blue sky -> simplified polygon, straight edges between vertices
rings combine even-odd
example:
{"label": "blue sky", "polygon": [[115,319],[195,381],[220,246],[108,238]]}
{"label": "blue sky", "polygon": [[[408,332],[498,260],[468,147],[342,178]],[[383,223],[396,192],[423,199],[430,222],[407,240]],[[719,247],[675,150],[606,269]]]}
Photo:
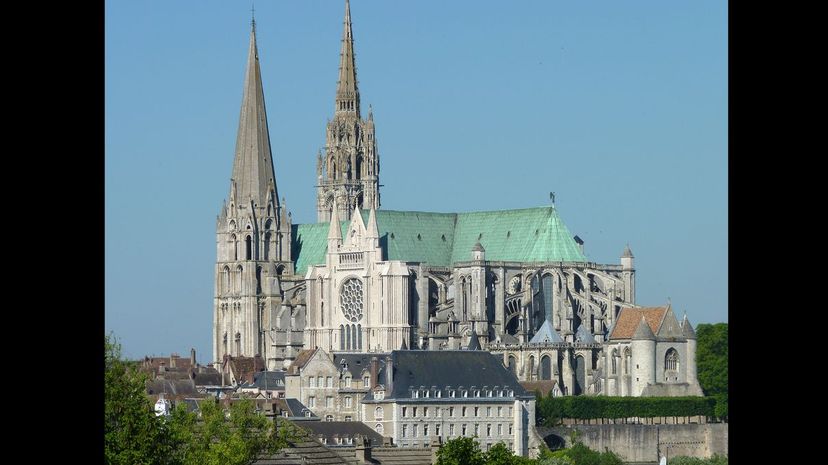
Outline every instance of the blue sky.
{"label": "blue sky", "polygon": [[[362,107],[373,104],[381,162],[382,208],[450,212],[532,207],[548,204],[548,192],[555,191],[557,208],[571,232],[583,238],[589,260],[615,264],[628,241],[636,258],[638,304],[661,305],[670,297],[680,316],[685,309],[693,323],[728,321],[727,162],[727,2],[503,0],[393,2],[385,0],[353,0],[351,5]],[[106,1],[105,48],[105,329],[117,334],[128,357],[196,350],[200,363],[210,362],[216,216],[229,188],[250,27],[250,2],[206,1],[121,1]],[[332,116],[345,0],[260,0],[255,3],[258,43],[278,188],[297,223],[315,222],[315,155],[324,142],[325,122]]]}

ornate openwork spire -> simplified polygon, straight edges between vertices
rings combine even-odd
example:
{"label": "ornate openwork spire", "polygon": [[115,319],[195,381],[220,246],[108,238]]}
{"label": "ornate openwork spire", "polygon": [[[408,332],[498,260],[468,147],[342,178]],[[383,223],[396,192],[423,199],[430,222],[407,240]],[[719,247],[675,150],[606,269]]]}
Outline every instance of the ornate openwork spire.
{"label": "ornate openwork spire", "polygon": [[349,0],[345,1],[345,15],[343,33],[340,57],[339,76],[336,95],[336,103],[335,112],[353,112],[358,116],[360,115],[359,102],[359,92],[357,86],[356,69],[354,51],[352,27]]}

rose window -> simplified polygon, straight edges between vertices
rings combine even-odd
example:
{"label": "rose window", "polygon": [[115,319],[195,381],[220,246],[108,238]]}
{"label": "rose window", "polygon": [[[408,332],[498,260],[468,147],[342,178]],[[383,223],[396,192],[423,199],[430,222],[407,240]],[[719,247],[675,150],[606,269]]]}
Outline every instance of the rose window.
{"label": "rose window", "polygon": [[352,322],[357,322],[361,320],[363,315],[363,289],[361,280],[354,278],[349,278],[342,285],[340,296],[342,311],[345,317]]}

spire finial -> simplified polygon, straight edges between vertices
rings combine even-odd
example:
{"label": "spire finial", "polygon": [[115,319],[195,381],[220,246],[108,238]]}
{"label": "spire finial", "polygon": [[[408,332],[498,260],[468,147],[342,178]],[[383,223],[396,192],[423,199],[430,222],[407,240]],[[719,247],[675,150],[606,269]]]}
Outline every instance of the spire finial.
{"label": "spire finial", "polygon": [[550,199],[553,206],[555,203],[555,192],[550,192],[549,195],[550,195]]}
{"label": "spire finial", "polygon": [[255,31],[256,22],[255,21],[255,7],[253,3],[251,3],[251,25],[254,31]]}

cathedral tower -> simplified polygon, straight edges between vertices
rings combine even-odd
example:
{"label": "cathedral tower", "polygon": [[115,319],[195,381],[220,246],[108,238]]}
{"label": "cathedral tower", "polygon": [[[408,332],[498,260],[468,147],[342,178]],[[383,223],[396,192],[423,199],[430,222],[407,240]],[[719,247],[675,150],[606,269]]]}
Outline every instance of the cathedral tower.
{"label": "cathedral tower", "polygon": [[293,273],[291,254],[291,219],[283,199],[279,201],[271,150],[256,38],[255,19],[252,26],[232,174],[229,193],[217,218],[217,259],[215,272],[213,360],[220,361],[227,354],[235,356],[265,355],[267,349],[262,328],[266,328],[270,308],[281,303],[279,276]]}
{"label": "cathedral tower", "polygon": [[368,120],[361,119],[360,102],[356,69],[349,1],[346,0],[344,25],[340,56],[339,77],[335,98],[334,118],[327,123],[325,150],[317,154],[317,218],[319,222],[329,222],[331,217],[331,210],[335,203],[338,208],[338,216],[341,221],[349,220],[355,208],[364,209],[380,208],[379,179],[379,163],[372,110],[369,106]]}

